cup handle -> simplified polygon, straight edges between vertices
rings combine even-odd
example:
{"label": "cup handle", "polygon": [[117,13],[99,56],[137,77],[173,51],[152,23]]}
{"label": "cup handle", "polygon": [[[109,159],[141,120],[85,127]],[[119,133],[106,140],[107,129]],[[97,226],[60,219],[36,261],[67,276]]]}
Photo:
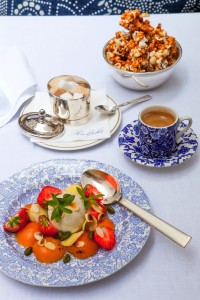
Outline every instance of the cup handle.
{"label": "cup handle", "polygon": [[181,122],[186,120],[187,122],[188,120],[188,124],[176,135],[176,140],[178,140],[183,134],[184,133],[188,131],[192,124],[192,122],[193,122],[191,117],[187,116],[179,118],[179,124],[180,126]]}

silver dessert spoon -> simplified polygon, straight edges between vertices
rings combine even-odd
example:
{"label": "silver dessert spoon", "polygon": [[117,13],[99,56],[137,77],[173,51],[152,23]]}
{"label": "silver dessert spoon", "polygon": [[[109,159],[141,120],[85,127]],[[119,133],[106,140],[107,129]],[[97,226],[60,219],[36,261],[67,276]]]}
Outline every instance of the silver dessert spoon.
{"label": "silver dessert spoon", "polygon": [[137,205],[124,198],[122,195],[121,188],[119,182],[113,176],[102,171],[93,169],[94,170],[88,170],[83,173],[81,177],[81,183],[84,188],[88,183],[94,186],[104,195],[103,204],[109,204],[117,202],[124,206],[144,221],[175,242],[182,247],[186,247],[191,238],[192,237],[188,235],[165,221],[154,215]]}
{"label": "silver dessert spoon", "polygon": [[114,114],[118,108],[119,109],[121,107],[132,104],[132,105],[135,104],[146,101],[151,99],[153,98],[149,95],[145,95],[145,96],[129,101],[123,103],[112,107],[107,105],[101,105],[95,106],[95,109],[101,112],[101,113],[108,114]]}

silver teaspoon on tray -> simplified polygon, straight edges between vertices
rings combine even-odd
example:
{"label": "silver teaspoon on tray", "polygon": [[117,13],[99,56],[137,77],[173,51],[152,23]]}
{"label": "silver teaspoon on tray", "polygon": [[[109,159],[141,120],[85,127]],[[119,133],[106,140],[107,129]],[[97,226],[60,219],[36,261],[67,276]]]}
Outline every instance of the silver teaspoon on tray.
{"label": "silver teaspoon on tray", "polygon": [[119,182],[113,176],[102,171],[93,169],[94,170],[88,170],[83,173],[81,177],[81,182],[82,186],[86,186],[88,183],[94,186],[104,195],[103,204],[109,204],[113,203],[118,202],[127,208],[144,221],[175,242],[182,247],[186,247],[191,238],[192,237],[171,225],[165,221],[154,215],[137,205],[124,198],[122,195],[121,188]]}
{"label": "silver teaspoon on tray", "polygon": [[144,96],[133,100],[127,101],[123,103],[112,107],[107,105],[101,105],[95,106],[95,109],[101,112],[101,113],[108,114],[114,114],[118,108],[119,109],[121,107],[128,105],[129,105],[133,104],[132,105],[149,100],[153,99],[152,98],[150,95],[146,95]]}

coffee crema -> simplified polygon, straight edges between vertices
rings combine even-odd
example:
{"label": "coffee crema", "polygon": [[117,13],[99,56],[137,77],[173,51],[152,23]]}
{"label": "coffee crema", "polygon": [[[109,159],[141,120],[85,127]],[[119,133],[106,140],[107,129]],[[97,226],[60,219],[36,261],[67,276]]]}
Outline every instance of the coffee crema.
{"label": "coffee crema", "polygon": [[159,111],[151,111],[144,113],[142,117],[141,118],[144,123],[150,126],[157,127],[166,127],[171,125],[175,122],[176,118],[170,113],[166,111],[161,111],[161,110]]}

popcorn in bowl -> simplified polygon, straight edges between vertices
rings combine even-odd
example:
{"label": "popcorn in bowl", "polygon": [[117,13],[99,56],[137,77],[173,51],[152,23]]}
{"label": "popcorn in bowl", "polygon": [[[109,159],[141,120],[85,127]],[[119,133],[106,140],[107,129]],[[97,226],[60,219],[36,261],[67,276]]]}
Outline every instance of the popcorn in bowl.
{"label": "popcorn in bowl", "polygon": [[156,28],[152,27],[149,21],[143,18],[150,16],[146,13],[142,13],[137,9],[135,10],[127,10],[122,14],[120,23],[119,24],[127,30],[127,32],[121,31],[116,32],[116,36],[108,42],[104,50],[105,52],[105,57],[110,64],[119,69],[132,72],[152,72],[162,70],[173,65],[176,62],[180,55],[175,38],[167,35],[167,33],[159,23]]}

